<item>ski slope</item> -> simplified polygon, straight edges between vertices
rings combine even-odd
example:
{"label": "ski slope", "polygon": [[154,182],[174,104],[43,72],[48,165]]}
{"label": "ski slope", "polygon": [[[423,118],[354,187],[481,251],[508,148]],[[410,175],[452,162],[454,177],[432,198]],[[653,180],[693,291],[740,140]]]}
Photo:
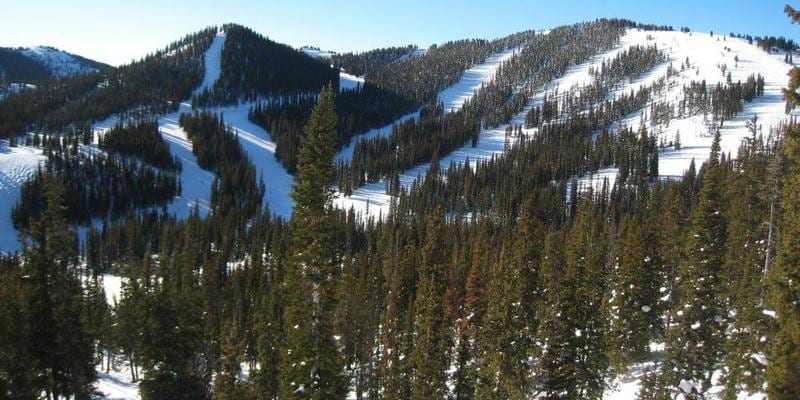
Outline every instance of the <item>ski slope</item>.
{"label": "ski slope", "polygon": [[[781,91],[788,81],[787,74],[792,66],[783,62],[783,56],[766,52],[742,39],[728,37],[699,32],[684,33],[663,31],[649,32],[630,30],[624,38],[629,45],[656,45],[668,54],[669,61],[652,71],[641,79],[619,88],[617,93],[628,92],[650,84],[666,74],[668,64],[679,70],[688,57],[689,67],[670,79],[670,89],[653,101],[665,101],[675,105],[682,97],[682,87],[693,81],[705,80],[709,87],[726,82],[726,76],[729,71],[733,82],[746,80],[749,75],[760,74],[765,78],[765,94],[749,103],[743,103],[743,111],[731,120],[724,122],[721,131],[721,148],[724,153],[736,157],[741,141],[750,134],[746,127],[746,122],[754,116],[758,116],[760,131],[766,137],[772,129],[776,129],[788,119]],[[680,134],[681,149],[668,148],[659,152],[659,175],[665,178],[680,178],[688,168],[692,160],[696,161],[698,169],[708,158],[713,138],[702,115],[670,120],[668,124],[653,125],[650,117],[639,110],[611,128],[613,132],[627,126],[636,130],[644,123],[651,133],[668,142]],[[591,183],[597,186],[606,178],[612,184],[616,178],[617,168],[607,168],[581,178],[580,185],[585,186]],[[725,73],[722,72],[721,65],[725,65]]]}
{"label": "ski slope", "polygon": [[478,65],[472,67],[465,71],[457,83],[445,89],[438,94],[437,98],[438,102],[443,104],[445,112],[449,112],[458,111],[466,101],[473,97],[476,91],[480,89],[482,85],[493,79],[502,63],[507,61],[520,49],[514,48],[490,56],[486,61]]}
{"label": "ski slope", "polygon": [[[477,146],[473,147],[469,143],[440,158],[439,164],[442,169],[446,169],[451,163],[461,164],[468,162],[474,166],[481,160],[486,160],[503,153],[507,142],[506,130],[509,126],[524,125],[525,117],[529,110],[541,104],[546,94],[557,90],[563,95],[567,89],[576,88],[590,84],[593,79],[589,72],[592,67],[597,68],[604,60],[609,60],[628,47],[623,40],[621,45],[593,57],[589,61],[569,68],[566,73],[559,78],[550,82],[537,93],[533,97],[527,106],[507,123],[495,128],[485,129],[480,132]],[[390,208],[392,197],[385,193],[386,181],[378,181],[354,190],[351,196],[338,195],[335,201],[338,207],[345,209],[352,209],[366,217],[377,217],[388,214]],[[400,174],[400,183],[402,187],[407,188],[420,177],[424,177],[431,165],[430,163],[423,163]],[[452,105],[463,104],[461,97],[451,95]],[[534,134],[537,129],[524,129],[523,133],[527,135]]]}
{"label": "ski slope", "polygon": [[22,184],[36,172],[40,165],[43,165],[46,160],[41,149],[23,146],[11,147],[6,139],[0,142],[0,252],[11,252],[18,251],[21,247],[11,219],[11,210],[18,200]]}
{"label": "ski slope", "polygon": [[340,71],[339,76],[339,91],[350,90],[354,90],[360,88],[364,83],[364,77],[357,76],[349,74],[344,71]]}
{"label": "ski slope", "polygon": [[[468,161],[474,166],[478,160],[485,160],[503,153],[507,141],[505,130],[510,125],[523,125],[525,115],[529,109],[541,103],[544,94],[557,91],[563,95],[567,90],[577,90],[593,82],[588,70],[635,45],[656,45],[668,55],[668,61],[657,66],[636,79],[618,86],[608,97],[629,92],[651,84],[665,75],[670,64],[678,70],[688,56],[690,67],[671,79],[669,89],[652,101],[668,101],[674,104],[682,99],[682,87],[692,81],[706,80],[709,86],[725,81],[727,72],[731,72],[733,82],[744,79],[758,72],[765,78],[765,95],[745,104],[743,112],[733,119],[723,124],[721,145],[724,152],[735,157],[742,139],[749,136],[745,123],[754,115],[758,116],[762,133],[767,134],[787,120],[781,88],[785,86],[790,65],[784,63],[781,56],[764,52],[745,40],[697,32],[642,31],[631,29],[620,40],[619,46],[569,70],[564,76],[550,83],[532,98],[531,102],[507,124],[480,132],[477,146],[465,145],[440,159],[439,165],[444,170],[452,163],[461,164]],[[659,172],[662,177],[680,177],[694,159],[699,165],[708,158],[713,137],[709,134],[702,116],[671,120],[667,125],[651,126],[646,114],[643,119],[642,110],[638,110],[612,127],[611,132],[627,126],[637,129],[644,121],[650,131],[669,142],[680,132],[681,149],[665,149],[659,153]],[[382,181],[361,187],[348,197],[339,195],[335,201],[340,208],[352,208],[363,215],[375,217],[388,214],[392,197],[385,194],[386,183]],[[584,187],[591,183],[596,186],[606,180],[613,185],[617,174],[616,168],[606,168],[579,178],[579,184]],[[425,163],[399,174],[401,186],[408,187],[417,179],[425,175],[431,163]],[[525,135],[536,134],[535,129],[522,129]],[[718,65],[727,65],[725,76]],[[456,102],[457,96],[449,96]]]}
{"label": "ski slope", "polygon": [[53,77],[58,78],[74,75],[92,72],[98,70],[89,64],[89,62],[64,51],[48,46],[35,46],[28,48],[22,49],[21,54],[38,62],[43,65],[51,71]]}
{"label": "ski slope", "polygon": [[[447,113],[459,110],[467,100],[471,99],[480,88],[494,78],[500,66],[514,55],[520,48],[515,48],[494,54],[481,63],[466,70],[457,82],[437,93],[437,100],[443,104],[443,109]],[[349,144],[337,153],[336,161],[344,161],[352,159],[353,151],[357,142],[361,140],[369,140],[377,137],[388,136],[391,132],[394,125],[400,124],[411,119],[418,119],[420,111],[416,111],[402,116],[390,124],[383,127],[377,128],[352,138]],[[414,51],[415,55],[419,49]]]}
{"label": "ski slope", "polygon": [[[211,186],[215,177],[212,172],[200,168],[192,151],[192,144],[185,131],[179,124],[179,118],[181,113],[192,111],[192,107],[188,99],[180,104],[178,111],[162,116],[158,119],[159,131],[170,148],[171,153],[179,159],[182,164],[180,175],[182,188],[181,192],[168,206],[168,212],[173,214],[180,218],[187,218],[196,207],[201,216],[207,215],[210,205]],[[210,89],[221,74],[221,55],[226,36],[222,33],[218,33],[214,38],[207,51],[204,58],[204,78],[194,93],[199,93],[206,89]]]}
{"label": "ski slope", "polygon": [[258,173],[265,185],[263,204],[269,207],[270,212],[287,219],[291,214],[293,202],[289,196],[293,182],[293,178],[275,157],[275,143],[269,133],[259,126],[248,119],[248,113],[252,103],[246,103],[231,107],[221,108],[213,110],[222,114],[226,123],[230,125],[237,134],[242,147],[248,155],[251,163],[255,166]]}

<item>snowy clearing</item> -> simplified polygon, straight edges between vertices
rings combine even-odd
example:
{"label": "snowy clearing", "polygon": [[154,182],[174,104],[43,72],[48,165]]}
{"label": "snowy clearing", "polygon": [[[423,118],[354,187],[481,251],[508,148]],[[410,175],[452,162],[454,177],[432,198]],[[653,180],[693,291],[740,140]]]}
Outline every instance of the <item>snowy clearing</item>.
{"label": "snowy clearing", "polygon": [[[567,89],[581,86],[591,83],[592,78],[589,72],[590,68],[599,66],[603,61],[611,59],[626,48],[624,42],[619,46],[595,56],[587,62],[571,67],[563,76],[548,83],[533,97],[527,106],[508,123],[495,128],[485,129],[480,132],[477,146],[473,147],[470,142],[441,158],[439,164],[442,169],[446,169],[451,163],[462,164],[468,161],[473,167],[479,160],[486,160],[503,153],[507,142],[506,128],[512,125],[523,125],[527,112],[532,108],[541,104],[546,93],[550,93],[558,89],[561,94],[565,93]],[[356,212],[366,217],[377,217],[388,213],[391,202],[391,197],[385,193],[386,182],[382,181],[369,184],[355,190],[350,197],[339,195],[335,200],[338,207],[345,209],[353,208]],[[416,179],[425,175],[431,164],[425,163],[419,165],[400,174],[400,184],[405,188],[409,187]],[[535,133],[536,129],[526,129],[522,132],[527,135]]]}
{"label": "snowy clearing", "polygon": [[[760,131],[765,136],[788,119],[781,89],[786,86],[791,65],[784,63],[782,55],[770,54],[743,39],[698,32],[687,33],[662,31],[650,32],[630,30],[624,40],[631,45],[656,45],[668,54],[669,61],[652,71],[643,78],[620,88],[616,93],[629,92],[651,83],[666,74],[666,68],[671,64],[677,71],[688,58],[689,67],[670,80],[669,90],[650,102],[666,101],[674,105],[682,99],[682,87],[693,81],[705,80],[709,87],[725,82],[729,71],[733,82],[746,80],[749,75],[760,74],[765,78],[765,94],[743,105],[743,111],[731,120],[724,122],[721,131],[721,146],[724,153],[736,157],[741,140],[750,135],[745,123],[754,116],[758,116]],[[663,177],[681,177],[694,158],[698,167],[708,158],[713,137],[710,133],[702,115],[670,120],[668,124],[652,126],[649,116],[643,114],[640,109],[610,129],[617,130],[626,126],[637,130],[644,122],[650,131],[669,142],[680,134],[681,149],[668,148],[659,152],[659,174]],[[611,184],[616,177],[616,168],[609,168],[581,178],[579,183],[584,186],[591,182],[596,185],[608,177]]]}
{"label": "snowy clearing", "polygon": [[11,219],[11,211],[19,197],[22,184],[33,175],[46,160],[41,149],[22,146],[10,147],[8,141],[4,140],[0,142],[0,251],[14,252],[21,248],[18,238]]}

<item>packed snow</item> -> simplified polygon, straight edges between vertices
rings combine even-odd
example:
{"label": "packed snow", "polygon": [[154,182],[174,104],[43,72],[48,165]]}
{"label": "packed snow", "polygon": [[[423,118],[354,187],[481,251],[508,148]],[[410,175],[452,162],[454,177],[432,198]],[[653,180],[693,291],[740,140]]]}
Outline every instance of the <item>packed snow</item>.
{"label": "packed snow", "polygon": [[238,135],[239,141],[242,147],[248,155],[251,163],[256,167],[258,173],[265,185],[265,191],[263,201],[264,205],[269,207],[270,212],[285,218],[290,217],[293,204],[290,195],[293,178],[283,166],[275,157],[275,143],[270,134],[258,125],[248,120],[248,113],[252,104],[246,103],[235,106],[216,109],[214,110],[223,114],[225,122],[231,126]]}
{"label": "packed snow", "polygon": [[[628,45],[656,45],[668,54],[669,60],[651,71],[640,79],[620,88],[616,93],[629,92],[650,84],[664,76],[669,65],[679,71],[683,62],[689,61],[689,67],[670,80],[669,90],[650,102],[667,101],[675,105],[682,97],[682,87],[693,81],[706,81],[709,87],[726,82],[729,71],[733,82],[744,81],[751,75],[760,74],[765,78],[765,94],[743,105],[743,111],[731,120],[725,121],[720,132],[722,152],[736,158],[741,141],[750,135],[745,123],[754,116],[758,117],[760,132],[766,136],[788,119],[781,90],[788,82],[787,74],[792,66],[783,62],[783,55],[770,54],[743,39],[698,32],[685,33],[679,32],[630,30],[622,40]],[[659,174],[663,177],[673,178],[682,176],[693,159],[698,163],[697,167],[708,159],[713,138],[702,115],[670,120],[668,124],[652,126],[649,116],[643,114],[640,110],[630,115],[614,127],[612,131],[625,126],[637,129],[644,123],[650,131],[668,143],[680,135],[681,149],[667,148],[659,152]],[[616,177],[617,168],[608,168],[586,176],[580,180],[583,186],[591,182],[596,186],[607,177],[612,184]]]}
{"label": "packed snow", "polygon": [[[587,62],[571,67],[563,76],[548,83],[534,96],[527,106],[508,123],[495,128],[485,129],[480,132],[477,146],[473,147],[470,142],[441,158],[438,165],[444,170],[452,163],[461,164],[468,162],[474,166],[481,160],[486,160],[503,153],[507,143],[506,129],[510,126],[523,125],[528,111],[532,108],[541,104],[546,94],[557,90],[563,94],[567,89],[586,85],[592,82],[592,77],[589,72],[592,67],[598,67],[603,61],[611,59],[625,49],[625,44],[593,57]],[[354,190],[351,196],[339,195],[335,201],[340,208],[347,209],[353,208],[360,215],[375,217],[388,214],[393,197],[385,193],[386,181],[378,181]],[[399,174],[401,187],[407,188],[417,179],[424,176],[432,164],[424,163]],[[476,82],[468,83],[460,81],[455,85],[459,85],[462,94],[474,92],[474,85],[481,86]],[[451,94],[445,97],[452,99],[451,106],[463,105],[462,95],[456,95],[449,88],[445,90]],[[497,68],[505,58],[495,56],[491,58]],[[534,134],[537,129],[524,129],[523,133],[527,135]],[[479,65],[476,69],[485,70],[485,65]]]}
{"label": "packed snow", "polygon": [[21,50],[22,54],[29,58],[36,60],[51,70],[53,76],[57,78],[96,71],[96,69],[73,55],[55,48],[46,46],[37,46]]}
{"label": "packed snow", "polygon": [[110,274],[102,274],[102,280],[104,291],[106,296],[107,304],[112,305],[116,304],[121,298],[122,286],[122,280],[123,278],[118,275]]}
{"label": "packed snow", "polygon": [[329,51],[324,51],[317,48],[307,47],[303,47],[299,50],[313,58],[324,58],[329,59],[336,53]]}
{"label": "packed snow", "polygon": [[343,71],[340,71],[339,78],[339,91],[359,89],[364,83],[364,77],[357,76],[349,74]]}
{"label": "packed snow", "polygon": [[493,79],[502,63],[508,61],[517,52],[518,48],[513,48],[493,55],[488,58],[482,63],[472,67],[465,71],[457,83],[445,89],[438,94],[438,102],[443,103],[443,109],[447,112],[458,111],[466,101],[472,98],[477,90],[483,85]]}
{"label": "packed snow", "polygon": [[41,149],[23,146],[10,147],[8,140],[2,140],[0,144],[0,251],[7,252],[12,252],[20,249],[20,244],[11,219],[11,210],[19,198],[21,185],[36,172],[39,167],[47,160]]}

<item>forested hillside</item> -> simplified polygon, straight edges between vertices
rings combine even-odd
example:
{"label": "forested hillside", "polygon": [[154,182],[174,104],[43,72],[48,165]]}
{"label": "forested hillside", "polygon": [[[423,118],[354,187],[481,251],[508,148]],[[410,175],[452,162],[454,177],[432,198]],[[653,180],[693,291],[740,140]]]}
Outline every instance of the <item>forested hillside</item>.
{"label": "forested hillside", "polygon": [[[132,64],[48,81],[0,100],[0,206],[20,244],[0,254],[0,397],[15,399],[610,399],[796,399],[800,394],[800,231],[800,128],[794,123],[800,101],[800,69],[793,64],[794,42],[785,38],[718,35],[617,19],[602,19],[492,39],[464,39],[431,46],[423,54],[414,45],[315,58],[236,23],[206,28]],[[800,24],[800,13],[787,6],[792,21]]]}
{"label": "forested hillside", "polygon": [[34,82],[47,79],[64,77],[97,71],[109,67],[108,65],[73,54],[62,51],[52,47],[41,46],[30,48],[10,48],[4,47],[0,48],[0,83]]}

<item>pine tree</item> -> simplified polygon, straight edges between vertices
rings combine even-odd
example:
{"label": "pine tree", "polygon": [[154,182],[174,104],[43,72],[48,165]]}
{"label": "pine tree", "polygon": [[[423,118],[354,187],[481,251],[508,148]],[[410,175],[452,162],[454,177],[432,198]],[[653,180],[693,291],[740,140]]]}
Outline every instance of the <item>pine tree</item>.
{"label": "pine tree", "polygon": [[567,236],[562,268],[547,248],[558,244],[546,242],[542,270],[547,291],[546,309],[540,327],[540,337],[545,347],[542,356],[543,390],[547,399],[572,398],[599,399],[603,394],[608,365],[605,342],[605,286],[607,281],[605,259],[607,250],[603,231],[598,229],[598,224],[590,220],[593,215],[592,193],[582,195],[573,223]]}
{"label": "pine tree", "polygon": [[254,372],[254,389],[256,396],[259,400],[275,399],[278,392],[278,385],[279,367],[281,360],[281,330],[277,297],[277,286],[273,281],[268,287],[262,288],[256,307],[256,313],[255,324],[257,357],[259,365],[258,370]]}
{"label": "pine tree", "polygon": [[24,285],[21,268],[17,256],[6,260],[0,260],[0,350],[0,392],[9,398],[31,400],[40,397],[41,391],[37,386],[35,380],[36,372],[32,367],[30,340],[26,318],[25,297]]}
{"label": "pine tree", "polygon": [[236,321],[233,318],[226,326],[222,334],[220,369],[214,379],[214,392],[212,398],[215,400],[238,400],[244,398],[245,392],[239,377],[241,371],[240,358],[242,347],[240,340]]}
{"label": "pine tree", "polygon": [[656,226],[652,225],[644,226],[637,217],[624,218],[620,226],[620,232],[617,243],[617,256],[616,274],[614,278],[614,291],[610,300],[611,314],[611,325],[609,335],[609,346],[614,365],[619,370],[624,371],[630,364],[643,361],[649,354],[649,344],[660,330],[661,318],[660,308],[658,303],[662,263],[657,250]]}
{"label": "pine tree", "polygon": [[770,325],[769,317],[763,314],[764,303],[763,268],[767,254],[768,225],[762,223],[769,220],[769,194],[772,179],[763,179],[768,176],[769,159],[760,141],[755,135],[742,145],[728,180],[730,204],[727,216],[729,229],[726,246],[724,279],[729,313],[732,319],[726,342],[723,374],[721,381],[725,387],[722,398],[735,399],[739,392],[746,390],[750,392],[761,391],[764,380],[764,367],[765,341]]}
{"label": "pine tree", "polygon": [[444,304],[446,285],[446,274],[449,259],[445,239],[446,233],[443,207],[438,206],[428,218],[423,245],[417,292],[414,307],[415,313],[413,351],[411,355],[412,374],[411,379],[412,392],[410,397],[415,400],[444,399],[448,391],[446,384],[448,363],[447,353],[450,347],[449,332],[446,322]]}
{"label": "pine tree", "polygon": [[30,330],[31,367],[36,371],[38,388],[54,398],[74,396],[85,398],[92,393],[95,379],[93,338],[85,327],[81,317],[83,303],[81,282],[76,275],[75,263],[74,232],[66,225],[64,201],[65,189],[56,179],[48,176],[45,181],[46,208],[41,217],[31,223],[31,228],[22,235],[26,247],[24,253],[24,272],[27,277],[27,324]]}
{"label": "pine tree", "polygon": [[335,227],[336,222],[331,203],[333,194],[334,174],[333,158],[335,154],[336,120],[333,98],[333,87],[329,85],[323,89],[306,125],[298,157],[298,170],[291,195],[295,203],[290,222],[291,252],[286,274],[285,325],[286,353],[282,358],[279,387],[279,397],[288,399],[293,398],[332,399],[345,397],[347,388],[343,359],[334,336],[334,315],[336,308],[336,282],[340,259]]}
{"label": "pine tree", "polygon": [[686,249],[686,256],[678,270],[671,318],[673,323],[667,335],[667,350],[665,368],[672,385],[676,387],[683,381],[693,384],[693,395],[700,395],[710,388],[712,371],[720,359],[724,342],[725,314],[720,287],[726,232],[720,165],[720,136],[718,130],[714,138],[710,157],[704,168],[700,193],[692,214],[690,230]]}
{"label": "pine tree", "polygon": [[[771,305],[776,315],[777,329],[770,342],[769,362],[767,366],[766,376],[768,384],[767,391],[770,399],[794,399],[800,397],[800,382],[797,378],[800,374],[800,226],[797,222],[800,218],[800,127],[793,125],[785,129],[785,170],[781,199],[782,213],[779,225],[781,233],[776,260],[769,272],[769,279],[771,291]],[[793,108],[800,105],[800,96],[797,91],[800,86],[800,68],[792,68],[790,75],[789,87],[783,91],[789,107]],[[787,5],[785,10],[795,24],[800,22],[800,13]]]}
{"label": "pine tree", "polygon": [[485,219],[480,225],[472,247],[472,261],[467,275],[464,314],[457,324],[458,340],[455,353],[457,368],[454,374],[455,387],[454,394],[457,399],[472,399],[477,385],[478,351],[477,347],[479,328],[481,327],[486,308],[485,288],[488,258],[489,222]]}
{"label": "pine tree", "polygon": [[485,399],[525,399],[530,397],[530,383],[528,373],[528,366],[530,354],[526,327],[527,321],[523,302],[526,292],[525,281],[521,270],[522,264],[513,263],[510,248],[505,247],[501,250],[500,259],[493,263],[487,290],[488,297],[486,315],[479,336],[479,382],[476,398]]}
{"label": "pine tree", "polygon": [[169,287],[161,286],[145,298],[145,318],[142,329],[142,362],[144,377],[139,385],[142,398],[146,400],[169,399],[207,399],[207,382],[202,368],[204,357],[203,350],[205,345],[203,336],[204,326],[202,318],[202,301],[196,296],[179,294]]}

